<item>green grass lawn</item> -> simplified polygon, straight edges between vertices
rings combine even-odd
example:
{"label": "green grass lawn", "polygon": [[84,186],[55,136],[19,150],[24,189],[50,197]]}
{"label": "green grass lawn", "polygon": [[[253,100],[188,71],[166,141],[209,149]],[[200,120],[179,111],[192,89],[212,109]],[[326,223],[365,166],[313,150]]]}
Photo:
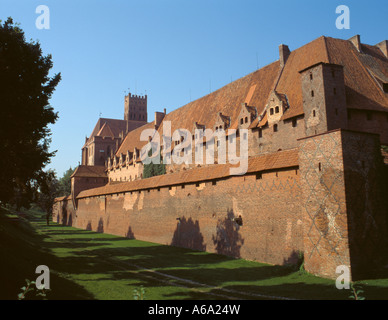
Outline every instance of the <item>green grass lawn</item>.
{"label": "green grass lawn", "polygon": [[[282,266],[274,266],[238,259],[232,259],[224,256],[123,238],[59,225],[51,222],[48,227],[42,213],[37,210],[31,210],[21,215],[0,208],[0,253],[1,257],[0,274],[0,299],[16,299],[21,287],[25,284],[25,279],[36,280],[35,268],[39,265],[47,265],[50,269],[50,291],[47,295],[47,299],[134,299],[134,290],[144,287],[146,300],[195,299],[207,300],[244,299],[279,299],[283,298],[300,299],[349,299],[350,291],[336,289],[334,281],[320,278]],[[364,291],[363,296],[367,299],[388,299],[388,279],[359,281]],[[35,298],[35,294],[31,293],[27,298]]]}

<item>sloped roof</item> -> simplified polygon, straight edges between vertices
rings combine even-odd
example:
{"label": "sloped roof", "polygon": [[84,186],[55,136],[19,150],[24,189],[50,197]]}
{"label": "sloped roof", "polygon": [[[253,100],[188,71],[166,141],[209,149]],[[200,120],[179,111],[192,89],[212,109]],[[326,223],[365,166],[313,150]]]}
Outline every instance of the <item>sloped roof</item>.
{"label": "sloped roof", "polygon": [[99,136],[103,137],[106,136],[116,138],[118,138],[123,131],[124,135],[127,131],[127,125],[128,127],[128,131],[131,131],[144,125],[144,122],[140,121],[128,120],[129,121],[117,119],[99,118],[91,134],[88,139],[85,143],[84,148],[95,136]]}
{"label": "sloped roof", "polygon": [[[193,183],[229,177],[230,175],[230,168],[235,167],[230,164],[221,164],[219,165],[197,168],[175,173],[162,175],[144,179],[116,184],[109,184],[105,186],[93,189],[83,191],[76,197],[79,198],[124,192],[154,188],[173,185],[178,185],[186,183]],[[270,154],[249,158],[248,163],[248,168],[247,173],[253,173],[268,170],[272,170],[284,168],[295,167],[299,165],[298,153],[298,149],[291,149]]]}
{"label": "sloped roof", "polygon": [[94,178],[101,177],[107,177],[107,175],[105,171],[105,167],[103,166],[93,166],[79,165],[71,176],[71,178],[74,177],[96,177]]}
{"label": "sloped roof", "polygon": [[[307,44],[291,52],[282,71],[278,60],[203,97],[181,107],[167,114],[158,129],[161,137],[165,121],[171,121],[171,134],[177,129],[186,129],[191,132],[194,122],[199,122],[209,128],[213,128],[219,112],[231,118],[230,129],[238,129],[238,117],[242,103],[246,102],[251,106],[256,108],[259,115],[263,112],[271,92],[275,90],[281,99],[288,103],[289,107],[283,114],[282,120],[302,115],[304,114],[302,93],[299,71],[319,63],[338,64],[344,66],[344,76],[347,104],[348,108],[364,109],[388,112],[388,95],[383,91],[376,78],[383,80],[388,79],[388,59],[379,48],[362,44],[360,53],[350,41],[322,36]],[[139,135],[143,129],[150,127],[146,125],[128,135],[118,152],[125,153],[128,145],[130,151],[134,146],[142,147],[145,143],[140,143]],[[260,125],[257,118],[250,128]]]}

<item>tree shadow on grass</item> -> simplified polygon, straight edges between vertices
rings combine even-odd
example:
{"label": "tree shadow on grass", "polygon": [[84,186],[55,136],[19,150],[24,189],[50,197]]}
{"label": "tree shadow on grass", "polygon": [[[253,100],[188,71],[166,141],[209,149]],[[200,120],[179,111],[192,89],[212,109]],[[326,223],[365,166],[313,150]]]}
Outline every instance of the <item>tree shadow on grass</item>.
{"label": "tree shadow on grass", "polygon": [[[51,289],[47,294],[47,299],[52,300],[87,299],[94,299],[93,295],[79,285],[67,278],[60,276],[57,267],[61,265],[61,259],[52,253],[48,247],[49,242],[46,235],[36,232],[35,228],[26,220],[21,220],[16,224],[12,222],[5,216],[0,217],[0,224],[3,230],[0,235],[0,256],[5,257],[0,266],[0,284],[1,282],[0,297],[1,300],[16,300],[18,295],[23,290],[19,289],[26,284],[25,279],[35,281],[38,275],[35,272],[36,267],[40,265],[45,265],[49,267],[50,271],[50,283]],[[32,299],[36,299],[34,291],[26,297],[27,300]]]}

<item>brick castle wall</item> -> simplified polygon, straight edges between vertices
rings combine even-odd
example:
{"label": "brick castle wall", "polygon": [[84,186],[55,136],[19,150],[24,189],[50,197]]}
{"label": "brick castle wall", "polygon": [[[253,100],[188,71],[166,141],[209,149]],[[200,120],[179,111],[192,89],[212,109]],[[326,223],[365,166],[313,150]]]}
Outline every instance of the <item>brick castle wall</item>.
{"label": "brick castle wall", "polygon": [[386,255],[383,251],[387,242],[387,169],[382,160],[378,135],[344,130],[335,130],[299,140],[299,167],[275,170],[202,182],[82,198],[78,198],[76,215],[70,198],[57,202],[53,212],[53,220],[80,228],[157,243],[211,252],[272,264],[296,263],[299,251],[304,253],[305,269],[313,274],[329,278],[337,278],[336,269],[340,264],[350,267],[353,280],[376,274],[376,268],[386,264]]}
{"label": "brick castle wall", "polygon": [[[299,186],[299,176],[297,168],[263,173],[257,177],[253,175],[225,179],[181,186],[176,186],[88,198],[78,200],[77,219],[72,223],[75,227],[102,232],[168,245],[179,246],[274,264],[296,263],[297,252],[303,250],[302,223],[300,204],[301,190]],[[61,221],[60,206],[54,214],[54,221]],[[242,225],[236,223],[241,215]]]}

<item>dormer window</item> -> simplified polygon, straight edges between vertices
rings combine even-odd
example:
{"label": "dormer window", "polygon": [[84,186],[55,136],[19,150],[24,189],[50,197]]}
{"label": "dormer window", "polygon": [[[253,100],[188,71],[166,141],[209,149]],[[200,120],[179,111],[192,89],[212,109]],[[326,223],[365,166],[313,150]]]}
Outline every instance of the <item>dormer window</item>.
{"label": "dormer window", "polygon": [[243,118],[241,118],[240,122],[241,126],[244,122]]}
{"label": "dormer window", "polygon": [[248,117],[245,117],[245,123],[248,123]]}
{"label": "dormer window", "polygon": [[274,113],[274,109],[272,108],[270,108],[270,115],[273,115]]}
{"label": "dormer window", "polygon": [[279,113],[279,106],[276,106],[275,111],[275,113]]}

